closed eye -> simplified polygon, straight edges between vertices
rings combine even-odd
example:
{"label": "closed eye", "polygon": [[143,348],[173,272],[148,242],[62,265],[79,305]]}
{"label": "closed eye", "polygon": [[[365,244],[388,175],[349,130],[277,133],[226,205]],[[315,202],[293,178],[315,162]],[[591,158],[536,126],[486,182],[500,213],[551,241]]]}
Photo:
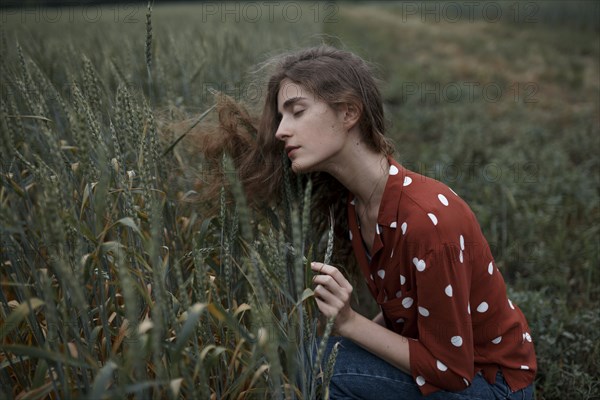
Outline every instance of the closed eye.
{"label": "closed eye", "polygon": [[298,117],[306,110],[302,110],[298,111],[294,113],[294,117]]}

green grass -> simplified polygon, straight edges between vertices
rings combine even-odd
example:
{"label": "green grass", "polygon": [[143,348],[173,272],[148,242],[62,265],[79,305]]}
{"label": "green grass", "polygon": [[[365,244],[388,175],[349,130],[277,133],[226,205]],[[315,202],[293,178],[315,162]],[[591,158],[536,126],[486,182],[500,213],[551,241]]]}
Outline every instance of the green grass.
{"label": "green grass", "polygon": [[[229,174],[219,205],[190,202],[211,177],[188,136],[162,157],[177,136],[162,128],[170,123],[198,117],[216,102],[208,88],[220,90],[258,110],[249,82],[262,76],[247,73],[268,55],[325,40],[340,43],[380,66],[390,135],[397,141],[397,159],[415,170],[446,182],[472,205],[508,284],[511,297],[522,308],[530,322],[538,356],[537,399],[594,398],[600,393],[600,336],[596,327],[600,321],[599,227],[600,223],[599,40],[587,13],[557,13],[551,3],[541,3],[539,23],[423,22],[413,16],[404,20],[399,5],[343,5],[321,9],[317,20],[310,2],[303,5],[304,17],[293,23],[279,14],[255,22],[202,18],[202,6],[153,7],[150,81],[146,61],[145,6],[105,8],[97,22],[85,21],[78,11],[53,23],[22,22],[19,14],[8,15],[2,31],[1,175],[0,330],[0,398],[128,397],[139,398],[298,398],[323,391],[318,382],[309,356],[317,330],[316,312],[308,290],[306,260],[327,258],[327,232],[315,232],[307,225],[308,197],[301,187],[291,184],[285,204],[266,218],[250,211],[244,203],[234,174]],[[355,280],[357,308],[368,313],[376,310],[362,282]]]}

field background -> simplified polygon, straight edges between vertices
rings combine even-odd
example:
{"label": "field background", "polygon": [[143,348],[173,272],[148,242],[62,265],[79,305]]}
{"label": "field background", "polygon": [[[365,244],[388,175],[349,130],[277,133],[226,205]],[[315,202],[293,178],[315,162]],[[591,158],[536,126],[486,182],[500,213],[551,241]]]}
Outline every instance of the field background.
{"label": "field background", "polygon": [[[353,50],[376,65],[381,78],[390,136],[397,142],[397,159],[411,169],[447,183],[470,204],[478,218],[509,287],[509,296],[527,315],[538,356],[537,399],[591,399],[600,397],[600,163],[600,48],[599,3],[595,2],[482,2],[473,9],[460,2],[305,3],[249,3],[154,4],[149,27],[144,4],[52,8],[2,9],[1,66],[1,120],[0,398],[262,398],[326,396],[311,352],[317,320],[305,277],[305,260],[329,258],[328,232],[316,232],[307,224],[310,191],[290,181],[285,203],[265,219],[247,209],[227,158],[222,161],[228,182],[217,205],[193,202],[213,174],[197,151],[191,133],[173,147],[174,140],[218,101],[213,89],[244,103],[255,116],[260,106],[262,70],[256,64],[283,51],[324,42]],[[361,281],[356,280],[356,305],[365,314],[376,311]],[[200,121],[198,127],[215,120],[214,111]]]}

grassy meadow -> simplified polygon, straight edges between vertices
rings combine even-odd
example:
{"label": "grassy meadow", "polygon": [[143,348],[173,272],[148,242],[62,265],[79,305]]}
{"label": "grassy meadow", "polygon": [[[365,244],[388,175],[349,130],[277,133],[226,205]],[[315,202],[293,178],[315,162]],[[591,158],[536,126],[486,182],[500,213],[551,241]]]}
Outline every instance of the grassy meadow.
{"label": "grassy meadow", "polygon": [[[207,165],[187,127],[214,123],[221,92],[246,105],[255,116],[260,108],[265,70],[258,66],[272,54],[324,42],[352,50],[374,63],[381,79],[390,135],[396,143],[396,159],[409,168],[447,183],[472,206],[509,288],[509,295],[527,315],[538,356],[536,399],[600,399],[600,158],[600,35],[596,2],[487,2],[489,14],[476,7],[472,19],[464,9],[435,2],[427,15],[418,2],[346,3],[216,3],[163,5],[156,1],[151,14],[142,4],[58,8],[1,9],[0,114],[0,399],[118,398],[259,399],[326,398],[332,360],[321,370],[317,336],[318,316],[312,297],[308,261],[338,259],[329,228],[319,232],[309,225],[311,184],[292,179],[286,182],[285,199],[278,207],[259,214],[248,208],[229,158],[221,159],[224,183],[217,201],[210,204],[197,199],[217,172]],[[368,315],[377,311],[362,281],[355,279],[356,307]]]}

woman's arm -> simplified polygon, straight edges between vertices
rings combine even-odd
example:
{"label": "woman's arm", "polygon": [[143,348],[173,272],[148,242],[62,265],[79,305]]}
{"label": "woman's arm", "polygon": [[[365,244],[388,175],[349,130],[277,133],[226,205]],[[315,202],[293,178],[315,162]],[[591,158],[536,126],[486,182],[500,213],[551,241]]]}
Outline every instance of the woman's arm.
{"label": "woman's arm", "polygon": [[380,312],[371,320],[381,326],[386,327],[385,321],[383,317],[383,313],[381,312]]}
{"label": "woman's arm", "polygon": [[350,306],[350,296],[352,292],[352,286],[338,269],[330,265],[314,262],[310,267],[319,274],[313,278],[315,286],[315,299],[320,311],[326,316],[335,318],[334,328],[336,333],[351,340],[365,349],[404,371],[410,374],[410,363],[408,339],[357,313]]}
{"label": "woman's arm", "polygon": [[338,334],[351,340],[365,349],[398,368],[409,374],[410,374],[410,363],[408,338],[400,335],[353,311],[353,316],[340,325],[336,324],[336,330]]}

